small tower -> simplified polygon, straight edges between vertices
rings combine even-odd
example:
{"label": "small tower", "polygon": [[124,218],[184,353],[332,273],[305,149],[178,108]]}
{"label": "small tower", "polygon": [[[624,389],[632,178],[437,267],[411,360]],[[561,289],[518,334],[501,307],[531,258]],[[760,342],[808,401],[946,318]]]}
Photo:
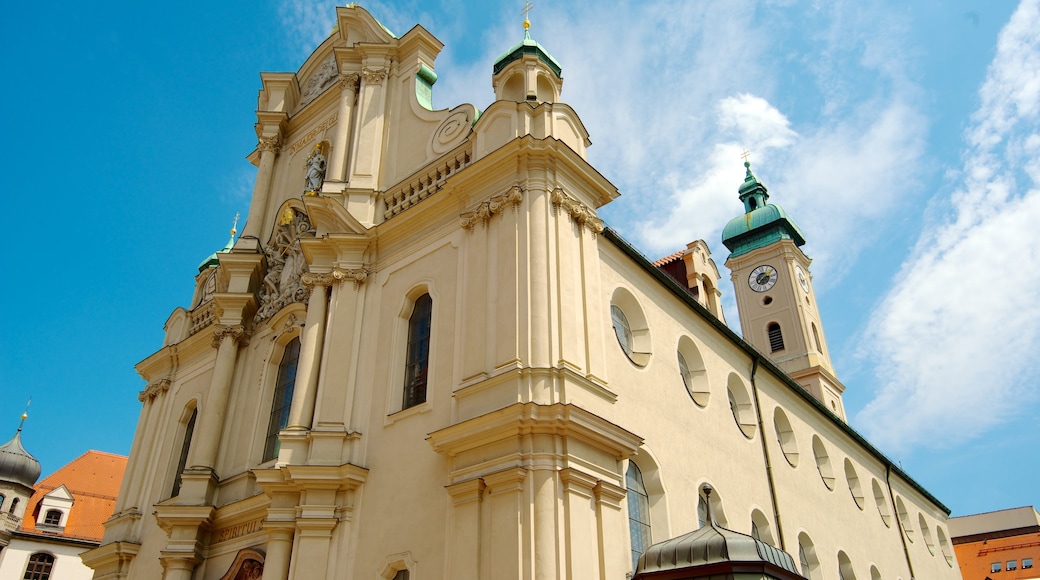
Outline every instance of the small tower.
{"label": "small tower", "polygon": [[752,173],[749,162],[745,159],[746,177],[739,190],[739,198],[744,205],[745,213],[731,220],[723,229],[722,240],[731,253],[725,264],[731,271],[743,336],[842,420],[846,418],[842,400],[843,386],[836,377],[830,360],[814,292],[809,267],[811,261],[799,248],[806,243],[803,233],[780,206],[768,203],[768,190]]}
{"label": "small tower", "polygon": [[559,100],[563,83],[561,66],[530,34],[530,22],[525,15],[531,6],[525,7],[524,36],[522,41],[508,50],[495,61],[492,77],[496,100],[509,100],[518,102],[553,103]]}
{"label": "small tower", "polygon": [[27,413],[22,413],[21,422],[13,438],[6,443],[0,446],[0,549],[8,545],[12,532],[20,525],[29,499],[33,492],[33,488],[41,472],[41,465],[22,445],[20,436]]}

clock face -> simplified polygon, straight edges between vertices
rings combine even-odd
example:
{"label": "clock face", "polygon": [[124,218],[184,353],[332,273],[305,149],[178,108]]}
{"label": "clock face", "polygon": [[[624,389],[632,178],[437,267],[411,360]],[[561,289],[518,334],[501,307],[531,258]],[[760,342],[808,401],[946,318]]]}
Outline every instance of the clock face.
{"label": "clock face", "polygon": [[748,282],[749,286],[756,292],[764,292],[772,288],[778,280],[778,273],[776,269],[769,265],[760,265],[750,272]]}
{"label": "clock face", "polygon": [[796,266],[796,276],[799,283],[804,292],[809,293],[809,286],[808,277],[800,266]]}

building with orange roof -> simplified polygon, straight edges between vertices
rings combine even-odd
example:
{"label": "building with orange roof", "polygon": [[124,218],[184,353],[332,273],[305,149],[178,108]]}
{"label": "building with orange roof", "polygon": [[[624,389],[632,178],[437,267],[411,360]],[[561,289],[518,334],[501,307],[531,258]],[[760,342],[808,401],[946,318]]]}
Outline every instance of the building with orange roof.
{"label": "building with orange roof", "polygon": [[964,580],[1031,580],[1040,579],[1040,513],[1032,505],[1015,508],[951,518],[948,524],[957,559]]}
{"label": "building with orange roof", "polygon": [[[3,540],[7,543],[0,548],[0,580],[47,580],[58,577],[63,580],[90,579],[93,571],[81,563],[80,553],[99,545],[104,531],[103,523],[112,515],[120,485],[127,463],[127,457],[98,451],[90,450],[33,486],[31,495],[21,500],[13,513],[4,510],[5,517],[11,515]],[[0,479],[11,479],[9,471],[0,468]]]}

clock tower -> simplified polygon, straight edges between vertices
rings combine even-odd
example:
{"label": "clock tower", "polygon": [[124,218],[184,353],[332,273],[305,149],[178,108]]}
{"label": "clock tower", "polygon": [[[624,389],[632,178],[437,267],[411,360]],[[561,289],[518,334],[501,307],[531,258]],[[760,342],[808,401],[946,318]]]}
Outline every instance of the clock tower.
{"label": "clock tower", "polygon": [[844,387],[835,376],[824,335],[809,268],[811,261],[799,247],[805,244],[804,234],[780,206],[768,203],[768,190],[752,173],[749,162],[745,161],[746,177],[739,190],[739,198],[744,204],[745,213],[731,220],[723,230],[722,242],[731,251],[725,265],[731,270],[742,333],[745,340],[767,355],[778,366],[842,420],[846,419],[842,398]]}

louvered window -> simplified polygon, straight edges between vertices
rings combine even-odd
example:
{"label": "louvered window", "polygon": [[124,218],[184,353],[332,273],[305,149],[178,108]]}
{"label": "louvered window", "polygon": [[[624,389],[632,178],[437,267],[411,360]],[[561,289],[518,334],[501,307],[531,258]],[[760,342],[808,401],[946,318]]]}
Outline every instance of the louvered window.
{"label": "louvered window", "polygon": [[767,327],[768,336],[771,352],[775,352],[784,349],[784,343],[781,330],[779,324],[775,323],[770,323]]}

